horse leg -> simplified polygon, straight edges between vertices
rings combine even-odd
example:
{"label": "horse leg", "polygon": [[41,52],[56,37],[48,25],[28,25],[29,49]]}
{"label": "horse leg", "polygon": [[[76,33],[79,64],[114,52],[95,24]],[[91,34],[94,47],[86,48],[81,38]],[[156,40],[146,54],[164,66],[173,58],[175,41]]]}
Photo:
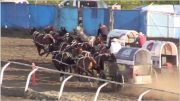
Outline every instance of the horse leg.
{"label": "horse leg", "polygon": [[[40,56],[44,56],[42,55],[46,54],[46,52],[42,52],[41,54],[40,52]],[[46,57],[47,57],[47,56],[46,55]]]}
{"label": "horse leg", "polygon": [[[91,87],[94,87],[91,79],[88,79],[89,83],[90,83]],[[91,74],[92,78],[93,76],[93,70],[88,70],[88,73]]]}
{"label": "horse leg", "polygon": [[46,58],[48,56],[50,52],[49,51],[46,55]]}
{"label": "horse leg", "polygon": [[36,47],[37,45],[37,50],[39,55],[42,56],[41,49],[37,44]]}

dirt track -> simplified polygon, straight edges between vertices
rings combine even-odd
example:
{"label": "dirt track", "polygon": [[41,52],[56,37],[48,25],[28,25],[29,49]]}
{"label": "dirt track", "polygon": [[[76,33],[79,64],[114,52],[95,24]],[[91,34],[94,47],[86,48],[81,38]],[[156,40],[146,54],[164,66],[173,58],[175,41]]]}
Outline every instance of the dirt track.
{"label": "dirt track", "polygon": [[[34,62],[39,66],[47,67],[48,68],[55,69],[51,63],[51,55],[47,57],[48,58],[38,56],[37,52],[33,44],[31,39],[14,38],[2,37],[1,40],[1,60],[3,60],[8,61],[8,60],[21,62],[30,64]],[[11,65],[5,72],[5,77],[4,75],[3,83],[2,94],[8,96],[24,96],[24,92],[23,92],[26,79],[27,76],[31,69],[30,67],[21,66],[17,65]],[[65,101],[88,101],[93,100],[94,95],[96,91],[97,87],[95,84],[94,87],[90,87],[90,84],[88,83],[81,82],[81,85],[73,79],[65,86],[65,93],[64,91],[62,100]],[[58,93],[60,86],[60,84],[58,76],[60,74],[48,72],[38,72],[36,73],[37,79],[37,85],[35,86],[30,85],[30,88],[51,97],[57,98]],[[135,88],[131,87],[131,88],[126,87],[124,88],[120,91],[115,93],[113,91],[112,93],[107,86],[102,92],[98,98],[98,100],[107,101],[128,101],[137,99],[137,95],[138,95],[144,91],[144,89]],[[180,89],[179,77],[176,73],[175,78],[171,78],[163,82],[161,78],[158,84],[150,85],[148,86],[163,89],[175,92],[180,93],[179,89]],[[152,91],[151,93],[147,94],[146,99],[155,99],[171,101],[176,101],[180,100],[180,98],[177,96],[170,94],[168,94],[164,92]],[[38,99],[33,97],[29,95],[30,99],[31,98]],[[2,63],[2,67],[4,65],[3,61]],[[9,90],[13,92],[9,92],[6,90]],[[43,98],[39,98],[42,99],[43,101]],[[18,92],[20,93],[15,93]]]}

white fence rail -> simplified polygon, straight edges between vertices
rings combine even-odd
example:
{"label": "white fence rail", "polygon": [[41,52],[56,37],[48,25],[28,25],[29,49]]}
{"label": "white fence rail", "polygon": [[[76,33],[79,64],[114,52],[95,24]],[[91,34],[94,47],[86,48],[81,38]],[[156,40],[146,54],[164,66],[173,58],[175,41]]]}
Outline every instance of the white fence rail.
{"label": "white fence rail", "polygon": [[[63,90],[65,84],[70,78],[75,77],[85,78],[90,79],[97,80],[102,82],[106,82],[104,84],[99,87],[98,88],[96,92],[96,94],[94,100],[95,101],[96,101],[98,96],[101,89],[102,88],[108,84],[110,83],[119,85],[124,86],[133,86],[139,88],[143,88],[147,90],[141,94],[138,99],[138,101],[141,101],[142,97],[149,92],[153,90],[163,92],[165,92],[177,95],[178,96],[180,96],[180,94],[178,93],[173,92],[164,90],[156,89],[148,87],[144,87],[139,85],[126,83],[123,82],[123,83],[118,82],[114,81],[112,81],[104,79],[98,78],[87,76],[71,73],[60,71],[55,70],[42,67],[38,66],[36,66],[36,68],[30,72],[27,78],[26,84],[25,87],[25,93],[27,90],[29,85],[30,79],[32,74],[36,72],[36,71],[41,69],[41,70],[54,72],[59,73],[60,73],[64,74],[69,75],[63,82],[61,85],[61,86],[58,98],[59,99],[61,98]],[[31,65],[18,62],[12,62],[14,61],[10,62],[9,62],[4,65],[1,71],[0,78],[0,86],[2,86],[3,76],[5,69],[11,64],[15,64],[31,67]]]}

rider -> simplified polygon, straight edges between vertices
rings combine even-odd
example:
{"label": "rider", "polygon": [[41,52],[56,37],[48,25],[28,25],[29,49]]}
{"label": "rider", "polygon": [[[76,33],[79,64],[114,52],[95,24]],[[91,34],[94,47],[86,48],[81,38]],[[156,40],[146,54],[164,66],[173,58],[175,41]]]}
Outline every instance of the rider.
{"label": "rider", "polygon": [[103,40],[106,41],[107,36],[109,32],[109,31],[106,25],[102,24],[100,24],[98,31],[97,37],[100,37],[98,36],[102,37]]}
{"label": "rider", "polygon": [[138,42],[138,46],[140,47],[144,46],[143,45],[146,41],[147,40],[145,35],[141,32],[138,34],[138,36],[135,42],[134,43]]}

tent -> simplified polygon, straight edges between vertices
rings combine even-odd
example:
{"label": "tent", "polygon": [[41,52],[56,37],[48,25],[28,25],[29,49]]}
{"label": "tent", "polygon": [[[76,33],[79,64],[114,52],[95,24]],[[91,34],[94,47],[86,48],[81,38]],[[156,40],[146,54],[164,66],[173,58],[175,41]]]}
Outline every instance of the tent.
{"label": "tent", "polygon": [[173,5],[155,5],[149,4],[151,5],[145,6],[136,7],[135,10],[148,11],[162,12],[167,13],[175,13],[175,10]]}
{"label": "tent", "polygon": [[140,10],[140,27],[139,31],[140,31],[146,34],[147,38],[148,37],[156,38],[154,37],[162,38],[160,37],[167,38],[172,38],[179,39],[180,37],[180,5],[150,5],[146,6],[141,6],[134,9],[136,10]]}
{"label": "tent", "polygon": [[167,62],[172,64],[173,65],[178,67],[178,52],[177,47],[173,42],[159,41],[150,40],[150,41],[145,42],[145,43],[142,48],[147,49],[149,50],[152,56],[153,67],[158,68],[162,68],[163,64],[167,63]]}

